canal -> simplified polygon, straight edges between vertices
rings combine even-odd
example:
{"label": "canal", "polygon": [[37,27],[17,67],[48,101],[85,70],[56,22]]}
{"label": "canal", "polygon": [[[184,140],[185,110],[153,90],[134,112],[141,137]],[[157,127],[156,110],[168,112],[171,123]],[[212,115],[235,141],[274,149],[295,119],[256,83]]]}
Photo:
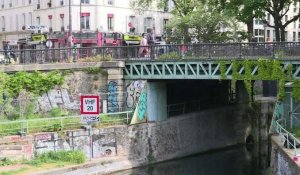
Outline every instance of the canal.
{"label": "canal", "polygon": [[259,147],[258,145],[244,146],[237,146],[225,149],[191,156],[180,159],[164,162],[144,167],[137,168],[116,173],[111,175],[268,175],[269,158],[268,149],[268,143],[262,143],[263,147]]}

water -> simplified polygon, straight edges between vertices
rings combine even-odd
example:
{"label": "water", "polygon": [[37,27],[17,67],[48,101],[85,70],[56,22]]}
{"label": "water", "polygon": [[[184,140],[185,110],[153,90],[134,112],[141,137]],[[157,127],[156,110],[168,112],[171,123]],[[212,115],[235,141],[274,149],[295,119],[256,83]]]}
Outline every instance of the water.
{"label": "water", "polygon": [[258,146],[254,145],[255,146],[248,149],[244,146],[234,147],[229,149],[216,151],[208,153],[191,156],[180,159],[174,160],[153,165],[145,167],[137,168],[112,174],[115,175],[267,175],[268,169],[268,155],[260,146],[260,151],[258,150]]}

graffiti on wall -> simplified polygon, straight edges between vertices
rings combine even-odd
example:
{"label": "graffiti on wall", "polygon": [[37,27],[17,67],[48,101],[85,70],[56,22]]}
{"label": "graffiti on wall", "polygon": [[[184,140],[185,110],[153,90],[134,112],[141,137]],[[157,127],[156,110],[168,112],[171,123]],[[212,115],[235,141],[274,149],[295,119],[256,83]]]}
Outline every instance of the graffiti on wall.
{"label": "graffiti on wall", "polygon": [[108,112],[110,113],[114,112],[118,112],[119,107],[118,100],[118,86],[117,82],[113,81],[110,81],[108,84]]}
{"label": "graffiti on wall", "polygon": [[38,99],[38,106],[39,110],[44,111],[49,111],[54,108],[61,107],[62,107],[66,109],[76,110],[79,109],[80,105],[79,100],[76,100],[71,97],[66,89],[54,89],[52,90],[51,90],[47,93],[45,93],[41,96]]}
{"label": "graffiti on wall", "polygon": [[131,122],[131,124],[135,124],[145,122],[147,121],[146,113],[147,107],[147,94],[146,90],[143,90],[141,93],[140,97],[134,112]]}
{"label": "graffiti on wall", "polygon": [[133,81],[129,83],[126,87],[126,107],[130,109],[134,109],[136,106],[139,100],[141,93],[142,90],[144,89],[146,82],[142,80],[136,80],[138,81]]}

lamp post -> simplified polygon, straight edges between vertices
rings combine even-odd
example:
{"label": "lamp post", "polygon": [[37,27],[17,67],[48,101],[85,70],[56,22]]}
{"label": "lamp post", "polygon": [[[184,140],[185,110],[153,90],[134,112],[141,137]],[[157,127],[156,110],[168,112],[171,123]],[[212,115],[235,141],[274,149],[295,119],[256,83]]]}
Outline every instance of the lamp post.
{"label": "lamp post", "polygon": [[[72,25],[71,12],[72,14],[71,7],[71,0],[69,0],[69,35],[72,36]],[[72,41],[70,41],[70,45],[72,45]]]}
{"label": "lamp post", "polygon": [[80,0],[80,47],[82,47],[82,1]]}

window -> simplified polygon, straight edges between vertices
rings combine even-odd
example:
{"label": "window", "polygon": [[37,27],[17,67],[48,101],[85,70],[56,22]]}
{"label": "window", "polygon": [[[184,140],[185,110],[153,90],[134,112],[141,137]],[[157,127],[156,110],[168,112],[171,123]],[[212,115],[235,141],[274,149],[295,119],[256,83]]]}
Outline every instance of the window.
{"label": "window", "polygon": [[61,24],[61,31],[62,31],[66,30],[64,28],[64,14],[60,14]]}
{"label": "window", "polygon": [[285,41],[287,41],[288,33],[287,31],[284,32],[285,36]]}
{"label": "window", "polygon": [[41,19],[40,21],[40,17],[36,17],[36,24],[39,25],[40,25]]}
{"label": "window", "polygon": [[33,24],[32,20],[33,22],[32,13],[33,12],[29,12],[29,21],[31,26]]}
{"label": "window", "polygon": [[293,32],[293,41],[296,41],[296,32]]}
{"label": "window", "polygon": [[114,0],[107,0],[107,4],[110,5],[114,5]]}
{"label": "window", "polygon": [[81,3],[89,4],[91,2],[88,0],[81,0]]}
{"label": "window", "polygon": [[3,15],[1,18],[1,22],[2,26],[0,27],[2,27],[1,31],[5,31],[5,26],[6,28],[5,23],[5,17]]}
{"label": "window", "polygon": [[89,25],[90,17],[90,13],[81,13],[80,24],[81,22],[81,29],[90,29],[90,23]]}
{"label": "window", "polygon": [[152,29],[153,24],[152,26],[153,20],[151,17],[146,17],[148,18],[144,18],[144,32],[147,33],[147,30]]}
{"label": "window", "polygon": [[114,29],[114,15],[112,14],[108,14],[107,16],[107,20],[108,30],[113,31]]}
{"label": "window", "polygon": [[15,19],[16,25],[16,31],[18,31],[19,25],[19,19],[17,14],[16,17],[16,21]]}
{"label": "window", "polygon": [[22,15],[23,20],[22,27],[26,25],[26,16],[24,12]]}
{"label": "window", "polygon": [[166,30],[166,29],[169,19],[163,19],[163,28],[165,32]]}

